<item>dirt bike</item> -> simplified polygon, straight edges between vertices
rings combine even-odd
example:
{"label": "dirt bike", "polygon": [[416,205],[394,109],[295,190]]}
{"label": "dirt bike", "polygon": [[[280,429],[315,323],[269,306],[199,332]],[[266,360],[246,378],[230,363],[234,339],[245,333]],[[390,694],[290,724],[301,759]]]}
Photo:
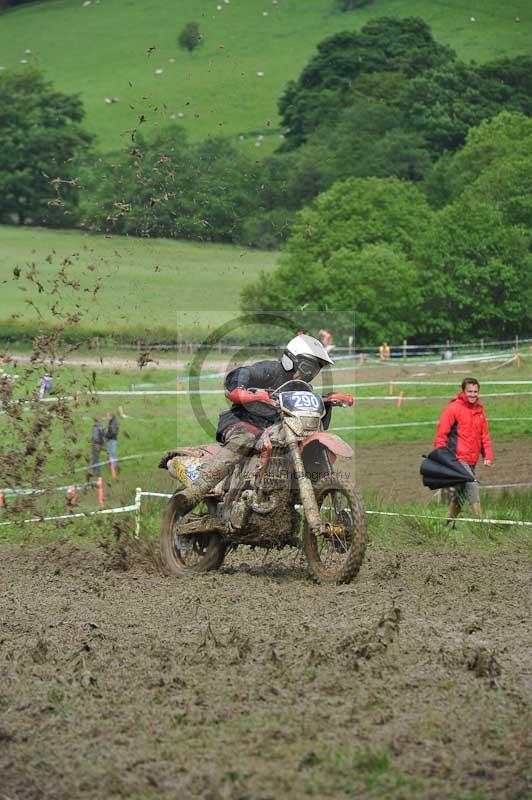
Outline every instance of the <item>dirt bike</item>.
{"label": "dirt bike", "polygon": [[[336,457],[353,458],[353,449],[339,437],[323,430],[322,420],[326,413],[326,406],[352,406],[353,397],[341,394],[317,395],[309,384],[298,380],[287,382],[274,392],[269,392],[269,402],[278,409],[279,420],[266,429],[258,439],[254,450],[190,512],[184,515],[178,512],[177,491],[169,501],[162,524],[161,539],[162,559],[169,573],[178,577],[219,569],[229,548],[246,545],[268,548],[303,547],[311,576],[318,582],[348,583],[357,575],[363,561],[367,540],[367,521],[360,496],[353,483],[334,471]],[[173,458],[192,482],[200,463],[216,454],[218,446],[183,447],[168,453],[165,459]]]}

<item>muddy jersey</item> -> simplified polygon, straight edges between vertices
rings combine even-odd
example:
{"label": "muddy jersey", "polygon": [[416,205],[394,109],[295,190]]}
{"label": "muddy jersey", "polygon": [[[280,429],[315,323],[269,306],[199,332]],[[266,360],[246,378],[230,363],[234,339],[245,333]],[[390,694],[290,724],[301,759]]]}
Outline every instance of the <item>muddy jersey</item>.
{"label": "muddy jersey", "polygon": [[[286,371],[278,360],[263,360],[250,365],[238,367],[227,374],[225,382],[225,392],[230,392],[237,388],[275,390],[285,383],[293,378],[294,371]],[[223,441],[223,433],[228,427],[240,421],[256,426],[261,431],[279,420],[279,412],[267,404],[259,402],[253,402],[244,404],[233,404],[230,409],[220,414],[217,429],[217,441]],[[329,414],[326,414],[327,422]]]}

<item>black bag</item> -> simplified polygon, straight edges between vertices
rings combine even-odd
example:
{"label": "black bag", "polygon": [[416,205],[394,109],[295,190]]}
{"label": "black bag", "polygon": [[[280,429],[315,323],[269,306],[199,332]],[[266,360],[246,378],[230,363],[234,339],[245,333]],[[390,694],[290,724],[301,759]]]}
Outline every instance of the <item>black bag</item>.
{"label": "black bag", "polygon": [[420,472],[423,484],[433,490],[455,486],[476,480],[474,473],[470,467],[457,460],[455,455],[449,448],[441,447],[433,450],[428,456],[424,456],[420,468]]}

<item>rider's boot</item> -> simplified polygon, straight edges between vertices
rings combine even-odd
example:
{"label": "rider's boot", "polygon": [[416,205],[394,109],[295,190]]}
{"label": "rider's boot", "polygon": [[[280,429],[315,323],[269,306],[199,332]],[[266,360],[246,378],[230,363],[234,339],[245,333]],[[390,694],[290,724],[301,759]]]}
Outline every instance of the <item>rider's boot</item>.
{"label": "rider's boot", "polygon": [[234,460],[225,458],[221,459],[217,458],[207,464],[201,466],[198,471],[198,475],[190,487],[183,490],[176,495],[180,506],[181,513],[185,514],[191,511],[229,472],[232,465],[236,463],[238,459]]}
{"label": "rider's boot", "polygon": [[198,472],[198,476],[190,486],[175,495],[182,514],[187,514],[230,472],[232,467],[239,463],[242,459],[252,451],[256,441],[256,435],[248,430],[242,430],[239,426],[235,426],[226,436],[224,445],[213,459],[200,466]]}
{"label": "rider's boot", "polygon": [[239,463],[254,447],[256,440],[256,436],[245,430],[235,430],[226,437],[224,445],[215,457],[200,466],[197,477],[190,486],[178,493],[175,497],[180,506],[180,513],[185,514],[191,511],[203,498],[210,491],[224,478],[228,475],[232,467]]}

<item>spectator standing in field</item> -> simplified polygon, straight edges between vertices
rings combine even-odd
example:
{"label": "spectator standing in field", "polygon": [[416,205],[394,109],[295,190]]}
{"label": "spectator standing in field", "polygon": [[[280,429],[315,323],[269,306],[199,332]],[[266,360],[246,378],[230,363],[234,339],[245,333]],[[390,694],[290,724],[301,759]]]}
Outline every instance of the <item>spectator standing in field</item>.
{"label": "spectator standing in field", "polygon": [[[446,447],[453,452],[458,460],[467,465],[474,471],[478,460],[482,455],[484,466],[490,467],[493,462],[493,455],[487,420],[483,407],[479,400],[480,385],[477,379],[469,377],[463,380],[461,386],[462,391],[446,406],[440,417],[434,441],[434,447]],[[477,517],[481,518],[480,493],[479,482],[475,480],[461,485],[454,489],[449,508],[448,525],[458,516],[465,501],[469,502],[473,511]]]}
{"label": "spectator standing in field", "polygon": [[44,397],[49,394],[52,386],[52,377],[47,371],[42,377],[39,385],[38,396],[39,400],[43,400]]}
{"label": "spectator standing in field", "polygon": [[107,445],[107,450],[111,472],[114,478],[117,476],[116,464],[117,452],[118,423],[115,415],[109,412],[107,416],[108,420],[108,425],[105,434]]}
{"label": "spectator standing in field", "polygon": [[332,333],[325,329],[320,329],[318,336],[319,340],[327,352],[328,353],[334,348],[333,339]]}
{"label": "spectator standing in field", "polygon": [[390,357],[390,348],[387,342],[385,341],[384,341],[379,348],[379,356],[381,361],[388,360]]}
{"label": "spectator standing in field", "polygon": [[91,444],[92,448],[91,453],[91,471],[94,476],[100,476],[100,453],[105,441],[105,432],[103,426],[99,417],[95,417],[91,435]]}

